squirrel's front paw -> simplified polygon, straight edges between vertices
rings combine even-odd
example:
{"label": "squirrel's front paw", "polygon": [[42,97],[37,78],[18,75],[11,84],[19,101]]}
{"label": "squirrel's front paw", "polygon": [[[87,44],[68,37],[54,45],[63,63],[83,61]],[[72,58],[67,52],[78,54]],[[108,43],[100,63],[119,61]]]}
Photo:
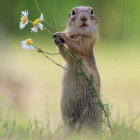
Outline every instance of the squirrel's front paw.
{"label": "squirrel's front paw", "polygon": [[57,46],[62,47],[65,43],[65,33],[58,32],[56,33],[55,33],[53,37],[54,41],[54,42]]}

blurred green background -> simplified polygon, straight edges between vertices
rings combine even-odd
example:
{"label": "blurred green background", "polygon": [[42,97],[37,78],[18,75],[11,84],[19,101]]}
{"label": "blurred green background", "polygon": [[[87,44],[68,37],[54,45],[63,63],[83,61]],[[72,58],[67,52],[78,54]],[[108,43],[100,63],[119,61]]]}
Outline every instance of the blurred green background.
{"label": "blurred green background", "polygon": [[[73,0],[69,1],[63,0],[40,0],[39,2],[39,6],[49,22],[54,26],[57,26],[59,30],[60,29],[64,29],[66,21],[66,18],[71,9],[76,6],[81,5],[88,5],[93,7],[96,14],[99,19],[101,24],[100,29],[101,30],[100,34],[103,39],[116,40],[122,40],[126,39],[130,40],[135,39],[139,39],[140,34],[140,30],[139,26],[140,20],[139,15],[140,11],[139,8],[140,4],[139,0],[132,0],[134,1],[126,0],[112,0],[114,1],[108,0],[105,1],[101,0]],[[7,0],[1,0],[0,6],[1,12],[0,11],[1,20],[1,24],[9,31],[13,34],[13,32],[19,32],[18,28],[18,24],[20,16],[20,12],[26,9],[29,10],[30,15],[31,19],[33,19],[38,16],[39,16],[39,14],[35,6],[35,4],[34,0],[28,1],[30,0],[13,0],[10,2]]]}
{"label": "blurred green background", "polygon": [[[48,22],[54,27],[53,30],[62,31],[64,30],[67,22],[67,17],[72,8],[76,6],[83,5],[92,6],[96,15],[100,21],[99,36],[100,36],[94,48],[97,64],[101,76],[102,88],[102,99],[106,102],[110,103],[113,107],[112,116],[113,120],[120,115],[126,118],[137,115],[140,111],[140,38],[140,0],[71,0],[38,0],[38,3]],[[40,16],[35,4],[34,0],[0,0],[0,94],[4,101],[10,100],[12,104],[18,111],[25,112],[31,117],[35,117],[44,122],[51,120],[51,129],[55,128],[62,122],[61,117],[59,104],[61,95],[61,82],[63,70],[62,70],[40,54],[35,51],[25,51],[21,49],[21,41],[27,38],[32,38],[35,44],[39,47],[41,47],[52,53],[57,52],[56,46],[53,43],[52,36],[46,32],[31,33],[29,29],[33,26],[30,24],[23,30],[18,29],[22,10],[28,10],[30,19],[34,20]],[[49,56],[63,65],[64,61],[59,55],[57,56]],[[139,124],[140,120],[138,120],[137,125]]]}

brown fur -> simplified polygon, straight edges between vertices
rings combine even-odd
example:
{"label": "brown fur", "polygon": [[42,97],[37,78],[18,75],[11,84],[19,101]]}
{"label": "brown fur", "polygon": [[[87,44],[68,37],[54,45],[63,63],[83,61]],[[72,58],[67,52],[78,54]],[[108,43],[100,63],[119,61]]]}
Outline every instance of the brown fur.
{"label": "brown fur", "polygon": [[[65,54],[65,47],[77,58],[81,58],[81,65],[83,70],[87,73],[88,77],[92,76],[94,80],[94,81],[93,85],[100,97],[100,78],[96,65],[95,58],[93,52],[93,46],[97,38],[97,30],[93,29],[93,32],[92,30],[92,26],[98,27],[97,26],[97,19],[95,18],[91,20],[89,14],[91,7],[78,7],[74,8],[77,17],[75,17],[70,15],[69,18],[67,29],[63,32],[57,33],[54,35],[54,40],[58,47],[60,52],[66,61],[66,69],[64,73],[63,82],[62,96],[61,101],[61,107],[62,115],[63,119],[68,126],[68,128],[72,128],[70,129],[85,127],[92,128],[98,131],[101,126],[102,113],[100,107],[96,104],[97,100],[97,98],[96,97],[92,97],[90,89],[89,89],[87,81],[83,75],[79,75],[76,73],[80,72],[80,70],[77,65],[71,57]],[[91,30],[88,30],[84,28],[76,28],[74,27],[81,24],[79,17],[83,16],[84,14],[87,18],[88,20],[87,22]],[[73,18],[77,18],[78,23],[75,22]]]}

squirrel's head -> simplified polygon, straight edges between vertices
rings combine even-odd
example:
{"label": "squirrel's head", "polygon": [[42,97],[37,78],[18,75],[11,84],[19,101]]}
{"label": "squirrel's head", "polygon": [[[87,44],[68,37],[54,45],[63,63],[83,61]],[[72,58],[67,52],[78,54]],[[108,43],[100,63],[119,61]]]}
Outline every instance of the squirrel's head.
{"label": "squirrel's head", "polygon": [[91,35],[96,33],[97,31],[97,26],[98,22],[96,16],[94,14],[93,8],[91,7],[83,6],[79,6],[81,7],[77,7],[73,8],[68,17],[68,23],[66,31],[67,32],[73,35],[81,34],[82,35]]}

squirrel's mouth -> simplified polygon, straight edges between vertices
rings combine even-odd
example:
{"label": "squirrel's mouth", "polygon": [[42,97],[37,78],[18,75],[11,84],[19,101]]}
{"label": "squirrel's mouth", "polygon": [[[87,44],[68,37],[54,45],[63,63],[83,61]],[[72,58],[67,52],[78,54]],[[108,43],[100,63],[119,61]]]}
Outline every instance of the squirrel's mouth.
{"label": "squirrel's mouth", "polygon": [[90,26],[85,23],[83,23],[80,27],[81,28],[83,27],[87,27]]}

